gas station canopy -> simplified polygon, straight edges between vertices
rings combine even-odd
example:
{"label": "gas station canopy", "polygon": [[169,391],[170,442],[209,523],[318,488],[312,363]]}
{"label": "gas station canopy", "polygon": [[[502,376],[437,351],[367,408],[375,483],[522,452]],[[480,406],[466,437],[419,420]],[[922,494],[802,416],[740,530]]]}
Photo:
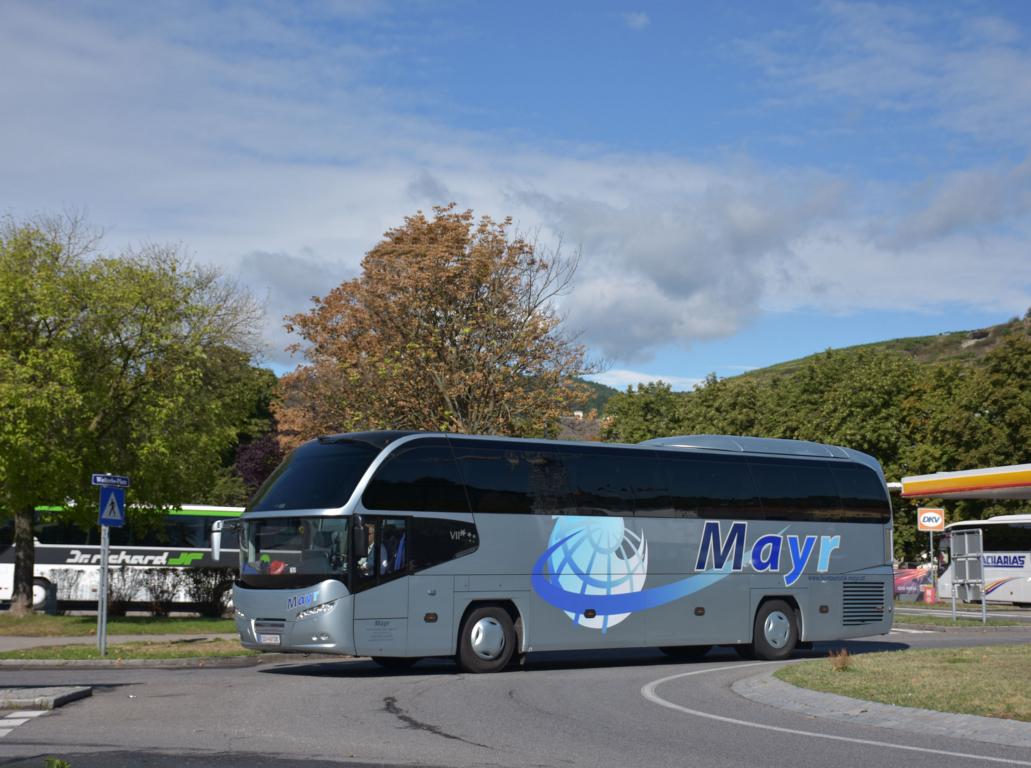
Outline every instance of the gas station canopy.
{"label": "gas station canopy", "polygon": [[901,482],[901,497],[907,498],[976,499],[1031,499],[1031,464],[1018,465],[936,473],[927,475],[904,477]]}

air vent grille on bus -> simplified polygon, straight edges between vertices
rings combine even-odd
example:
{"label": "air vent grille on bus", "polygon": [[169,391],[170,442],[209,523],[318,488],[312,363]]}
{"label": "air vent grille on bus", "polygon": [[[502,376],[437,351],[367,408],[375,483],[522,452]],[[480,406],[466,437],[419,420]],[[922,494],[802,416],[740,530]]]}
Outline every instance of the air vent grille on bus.
{"label": "air vent grille on bus", "polygon": [[843,624],[847,626],[878,622],[883,619],[885,607],[885,589],[883,583],[873,582],[844,582],[843,587]]}
{"label": "air vent grille on bus", "polygon": [[254,627],[256,632],[264,631],[267,632],[282,632],[285,628],[285,621],[274,619],[256,619],[254,622]]}

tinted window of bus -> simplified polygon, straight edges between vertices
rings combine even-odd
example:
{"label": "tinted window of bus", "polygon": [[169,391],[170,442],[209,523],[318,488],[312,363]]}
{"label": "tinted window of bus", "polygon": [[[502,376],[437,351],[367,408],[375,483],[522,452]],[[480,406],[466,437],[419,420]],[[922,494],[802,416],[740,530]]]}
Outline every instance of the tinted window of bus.
{"label": "tinted window of bus", "polygon": [[890,506],[885,488],[877,474],[870,468],[858,464],[836,463],[830,466],[844,509],[844,516],[847,522],[860,522],[883,523],[890,519]]}
{"label": "tinted window of bus", "polygon": [[467,491],[472,511],[478,513],[531,514],[533,509],[533,497],[530,477],[532,466],[522,451],[501,443],[490,443],[486,441],[464,441],[454,440],[453,444],[455,453]]}
{"label": "tinted window of bus", "polygon": [[516,443],[453,440],[456,455],[468,493],[472,511],[479,513],[524,514],[574,514],[576,509],[570,486],[570,473],[576,454],[567,454]]}
{"label": "tinted window of bus", "polygon": [[982,526],[983,536],[983,551],[988,552],[1031,552],[1031,523],[1005,525],[1001,524],[987,525]]}
{"label": "tinted window of bus", "polygon": [[409,566],[412,570],[425,569],[471,553],[478,547],[478,535],[475,525],[466,522],[414,517],[409,520],[409,533],[411,540],[407,555]]}
{"label": "tinted window of bus", "polygon": [[361,499],[367,509],[399,511],[469,512],[469,506],[450,445],[444,438],[420,441],[399,447],[377,470]]}
{"label": "tinted window of bus", "polygon": [[632,516],[634,512],[634,501],[629,468],[622,465],[622,452],[612,449],[590,449],[583,452],[560,452],[557,458],[564,464],[569,486],[572,508],[569,513],[587,516]]}
{"label": "tinted window of bus", "polygon": [[670,495],[668,477],[666,468],[658,456],[650,452],[634,451],[623,451],[620,457],[620,467],[631,479],[635,512],[636,516],[657,517],[673,517],[675,513]]}
{"label": "tinted window of bus", "polygon": [[810,460],[795,460],[751,458],[749,465],[760,495],[765,519],[777,521],[824,521],[839,520],[843,518],[842,507],[836,484],[829,468],[825,462]]}
{"label": "tinted window of bus", "polygon": [[762,510],[754,483],[745,460],[741,457],[728,457],[699,454],[664,452],[662,457],[669,476],[670,493],[675,514],[679,517],[747,520],[752,519],[762,519]]}
{"label": "tinted window of bus", "polygon": [[99,544],[99,536],[90,536],[91,531],[85,530],[66,520],[54,519],[48,520],[44,518],[36,522],[35,535],[36,539],[42,544],[61,544],[76,545]]}
{"label": "tinted window of bus", "polygon": [[252,511],[337,508],[346,503],[366,470],[379,452],[378,448],[360,441],[337,440],[315,440],[301,446],[292,452],[259,489],[248,508]]}
{"label": "tinted window of bus", "polygon": [[133,546],[202,548],[209,547],[209,536],[207,528],[213,520],[205,517],[190,515],[168,515],[160,520],[140,520],[130,521],[126,531],[127,535],[126,542]]}

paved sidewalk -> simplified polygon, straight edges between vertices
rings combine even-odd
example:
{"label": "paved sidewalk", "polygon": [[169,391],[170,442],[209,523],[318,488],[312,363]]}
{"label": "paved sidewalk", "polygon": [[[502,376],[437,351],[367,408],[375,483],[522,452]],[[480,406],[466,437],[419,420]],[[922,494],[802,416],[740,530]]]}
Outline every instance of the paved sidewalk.
{"label": "paved sidewalk", "polygon": [[967,739],[1008,746],[1031,748],[1031,723],[1020,721],[933,711],[878,703],[800,688],[789,684],[773,677],[773,670],[759,675],[737,681],[732,686],[733,692],[756,702],[812,716],[902,731]]}
{"label": "paved sidewalk", "polygon": [[[95,634],[90,636],[51,636],[35,637],[13,636],[0,636],[0,652],[10,651],[43,646],[66,645],[95,645],[97,641]],[[157,642],[194,641],[206,639],[222,639],[233,640],[239,638],[235,632],[200,634],[148,634],[108,635],[107,641],[109,646],[115,644],[130,642]]]}

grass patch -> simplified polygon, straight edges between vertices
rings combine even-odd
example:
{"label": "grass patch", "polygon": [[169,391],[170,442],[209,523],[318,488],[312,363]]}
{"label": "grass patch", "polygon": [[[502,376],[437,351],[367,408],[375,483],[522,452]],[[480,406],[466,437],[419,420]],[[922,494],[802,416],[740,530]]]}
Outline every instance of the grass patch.
{"label": "grass patch", "polygon": [[972,648],[914,650],[851,656],[846,669],[837,670],[827,658],[785,666],[775,673],[776,677],[793,685],[881,703],[965,714],[1031,721],[1031,698],[1027,694],[1027,672],[1031,665],[1031,645],[1009,645]]}
{"label": "grass patch", "polygon": [[1014,626],[1026,626],[1031,627],[1031,622],[1014,619],[996,618],[989,617],[985,626],[979,618],[957,617],[955,623],[950,616],[900,614],[897,611],[894,615],[894,624],[899,625],[911,624],[950,627]]}
{"label": "grass patch", "polygon": [[[192,634],[232,633],[236,631],[234,622],[230,619],[178,617],[142,617],[109,617],[108,624],[108,635]],[[97,616],[52,616],[44,614],[33,614],[23,617],[0,614],[0,636],[50,637],[55,636],[90,636],[96,634]]]}
{"label": "grass patch", "polygon": [[96,647],[91,645],[44,646],[0,653],[0,659],[31,660],[92,660],[104,658],[109,660],[213,658],[256,655],[260,652],[244,649],[236,640],[205,639],[207,640],[166,642],[138,642],[108,645],[106,657],[101,657]]}

